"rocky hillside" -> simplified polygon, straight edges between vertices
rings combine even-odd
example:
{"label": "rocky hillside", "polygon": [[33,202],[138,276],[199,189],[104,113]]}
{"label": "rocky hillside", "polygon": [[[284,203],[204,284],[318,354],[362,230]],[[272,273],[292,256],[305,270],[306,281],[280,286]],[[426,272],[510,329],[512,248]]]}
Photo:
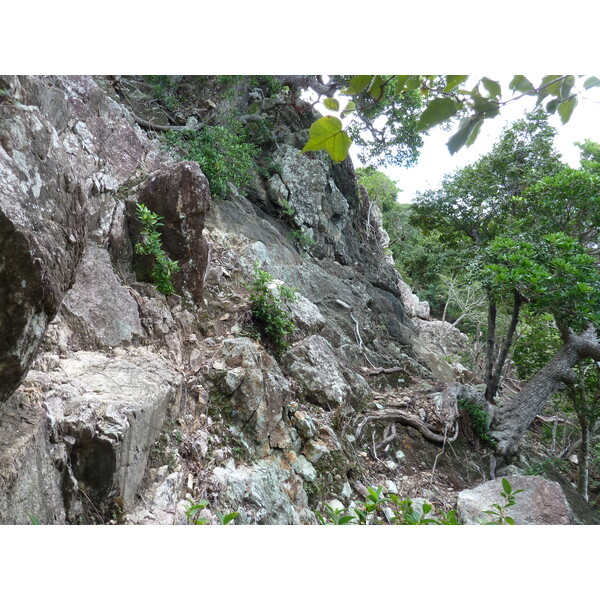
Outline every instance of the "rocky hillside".
{"label": "rocky hillside", "polygon": [[[209,502],[197,515],[217,524],[217,513],[239,512],[236,524],[316,524],[314,509],[361,500],[371,485],[406,498],[422,498],[444,512],[456,508],[458,493],[488,479],[489,460],[457,406],[457,397],[477,399],[479,381],[459,361],[466,337],[449,325],[430,319],[428,306],[413,295],[392,265],[378,210],[357,184],[351,161],[335,164],[319,153],[300,154],[315,114],[291,85],[269,94],[251,79],[188,78],[175,82],[186,102],[165,111],[151,85],[142,78],[0,77],[0,465],[0,523],[107,523],[166,524],[187,522],[190,503]],[[197,162],[185,159],[161,132],[199,131],[206,123],[218,128],[233,113],[246,125],[260,148],[250,179],[216,192]],[[139,216],[140,203],[161,217],[161,243],[167,257],[178,262],[173,294],[161,294],[151,274],[154,262],[135,247],[146,239]],[[288,340],[281,339],[252,313],[253,294],[272,294],[295,327]],[[541,480],[542,494],[556,497],[554,514],[529,512],[529,522],[580,522],[557,485]],[[490,504],[477,505],[470,494],[460,513],[466,522]],[[287,287],[295,289],[294,297],[284,298]]]}

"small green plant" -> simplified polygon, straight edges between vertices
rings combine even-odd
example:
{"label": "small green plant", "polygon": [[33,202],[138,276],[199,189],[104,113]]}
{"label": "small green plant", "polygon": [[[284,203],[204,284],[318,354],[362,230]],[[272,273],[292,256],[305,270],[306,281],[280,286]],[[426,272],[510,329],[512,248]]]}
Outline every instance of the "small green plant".
{"label": "small green plant", "polygon": [[513,490],[510,483],[506,478],[502,478],[502,489],[501,496],[504,501],[501,505],[497,503],[492,505],[492,509],[484,511],[482,511],[496,518],[494,519],[496,520],[484,522],[483,524],[490,525],[514,525],[514,519],[508,516],[506,512],[508,508],[512,507],[516,504],[514,496],[518,493],[523,492],[523,489]]}
{"label": "small green plant", "polygon": [[458,405],[459,409],[467,414],[473,431],[481,441],[493,447],[497,444],[497,441],[492,438],[489,434],[490,424],[490,418],[487,412],[482,407],[463,398],[458,398]]}
{"label": "small green plant", "polygon": [[295,230],[291,232],[291,236],[295,239],[298,244],[303,250],[307,250],[313,247],[316,243],[314,239],[310,233],[303,232],[299,230]]}
{"label": "small green plant", "polygon": [[140,255],[149,255],[154,257],[155,263],[152,272],[152,277],[158,291],[166,295],[174,294],[175,290],[172,284],[171,279],[172,275],[180,270],[179,263],[168,258],[162,247],[161,235],[157,228],[161,225],[160,221],[162,218],[147,208],[144,204],[138,203],[136,207],[136,215],[143,225],[141,233],[142,241],[135,244],[135,252]]}
{"label": "small green plant", "polygon": [[198,162],[209,182],[211,194],[216,197],[224,198],[228,193],[229,182],[239,188],[245,186],[251,181],[255,165],[254,161],[259,151],[255,145],[246,141],[243,131],[237,131],[236,127],[212,126],[206,126],[199,130],[183,132],[177,131],[171,131],[164,134],[164,138],[168,146],[181,149],[186,159]]}
{"label": "small green plant", "polygon": [[29,515],[30,523],[33,525],[41,525],[41,524],[40,520],[36,517],[32,515]]}
{"label": "small green plant", "polygon": [[398,525],[459,525],[456,515],[456,511],[442,512],[436,517],[433,513],[433,505],[423,502],[422,511],[416,510],[411,499],[401,499],[395,494],[384,495],[382,485],[375,489],[369,486],[364,501],[359,502],[353,509],[353,514],[346,508],[334,508],[324,503],[325,515],[318,511],[314,511],[319,523],[341,525],[345,524],[370,525],[383,525],[388,523]]}
{"label": "small green plant", "polygon": [[188,522],[188,524],[199,525],[204,525],[209,524],[209,520],[204,518],[196,517],[197,513],[202,510],[208,505],[208,501],[204,500],[201,500],[195,503],[190,501],[190,505],[185,512]]}
{"label": "small green plant", "polygon": [[254,271],[254,280],[250,286],[251,292],[250,299],[252,316],[262,329],[269,343],[273,345],[276,355],[280,355],[289,347],[288,336],[294,332],[296,326],[282,306],[283,301],[294,301],[296,297],[295,292],[292,288],[275,280],[271,274],[258,268],[256,263]]}
{"label": "small green plant", "polygon": [[[196,514],[208,506],[208,500],[200,500],[197,502],[189,501],[189,506],[185,512],[189,524],[198,525],[206,525],[210,523],[209,519],[198,517]],[[220,524],[225,525],[232,523],[235,519],[239,517],[239,513],[235,512],[224,514],[218,511],[217,510],[216,514]]]}

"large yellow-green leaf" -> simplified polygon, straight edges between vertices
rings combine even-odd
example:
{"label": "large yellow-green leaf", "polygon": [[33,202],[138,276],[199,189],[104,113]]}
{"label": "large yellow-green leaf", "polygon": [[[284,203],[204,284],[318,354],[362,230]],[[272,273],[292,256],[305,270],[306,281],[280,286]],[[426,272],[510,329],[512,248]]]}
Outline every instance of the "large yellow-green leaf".
{"label": "large yellow-green leaf", "polygon": [[343,94],[348,95],[354,95],[358,94],[364,90],[371,82],[374,76],[371,75],[358,75],[353,77],[350,81],[348,88],[342,91]]}
{"label": "large yellow-green leaf", "polygon": [[309,140],[302,150],[302,153],[309,151],[322,150],[326,150],[334,161],[339,162],[346,158],[351,144],[351,140],[348,134],[342,130],[342,123],[337,117],[329,116],[325,116],[313,123],[309,130]]}
{"label": "large yellow-green leaf", "polygon": [[457,108],[455,101],[450,98],[436,98],[430,102],[425,110],[420,117],[417,126],[417,131],[422,131],[430,128],[447,120],[456,114]]}
{"label": "large yellow-green leaf", "polygon": [[369,87],[368,91],[372,98],[378,101],[381,97],[383,92],[382,86],[383,82],[380,76],[375,76],[372,81]]}
{"label": "large yellow-green leaf", "polygon": [[339,102],[337,99],[333,98],[326,98],[323,102],[324,106],[329,109],[333,111],[338,111],[339,109]]}

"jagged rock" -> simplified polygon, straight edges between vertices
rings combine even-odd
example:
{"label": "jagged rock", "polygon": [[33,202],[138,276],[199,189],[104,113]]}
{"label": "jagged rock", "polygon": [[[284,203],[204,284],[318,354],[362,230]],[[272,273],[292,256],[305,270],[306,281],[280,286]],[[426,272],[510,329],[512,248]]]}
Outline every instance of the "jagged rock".
{"label": "jagged rock", "polygon": [[66,455],[64,448],[55,443],[52,431],[53,427],[41,405],[41,394],[31,386],[28,390],[20,390],[0,406],[0,428],[2,432],[0,439],[0,524],[30,524],[30,517],[35,517],[43,524],[64,524],[66,516],[63,495],[63,478]]}
{"label": "jagged rock", "polygon": [[[48,324],[55,315],[65,294],[73,282],[75,269],[81,257],[85,243],[86,217],[86,196],[52,125],[37,106],[2,104],[0,108],[0,247],[0,380],[0,402],[6,399],[22,381],[37,351]],[[3,79],[0,83],[16,94],[19,87],[16,80],[7,81]]]}
{"label": "jagged rock", "polygon": [[[540,477],[511,475],[506,478],[510,483],[513,490],[521,489],[526,490],[515,496],[515,506],[508,508],[505,513],[514,519],[515,524],[530,525],[573,524],[573,513],[559,484]],[[503,500],[500,495],[503,490],[501,477],[487,482],[473,489],[461,491],[458,497],[457,513],[460,520],[465,524],[479,524],[479,520],[490,521],[494,520],[492,516],[482,512],[491,509],[493,504],[503,505]]]}
{"label": "jagged rock", "polygon": [[243,435],[249,437],[259,456],[269,454],[272,448],[290,449],[298,435],[284,420],[284,408],[292,401],[292,393],[289,385],[278,364],[253,341],[247,338],[225,339],[219,358],[225,370],[218,376],[217,387],[224,397],[214,399],[212,403],[219,402],[221,415],[228,421],[239,427]]}
{"label": "jagged rock", "polygon": [[194,300],[198,303],[202,303],[206,269],[209,259],[209,246],[203,235],[205,218],[211,204],[211,199],[208,182],[197,162],[180,162],[169,168],[154,173],[136,189],[135,194],[128,202],[132,240],[138,240],[141,226],[135,217],[135,202],[142,203],[162,218],[160,231],[163,247],[170,259],[178,261],[182,271],[173,276],[175,287],[180,289],[185,285],[190,291]]}
{"label": "jagged rock", "polygon": [[[121,497],[126,508],[130,505],[143,478],[149,451],[162,427],[167,408],[177,401],[181,378],[160,358],[145,350],[118,351],[111,358],[95,352],[79,352],[67,359],[59,361],[58,366],[49,372],[31,371],[18,395],[25,393],[33,394],[36,400],[29,413],[35,416],[22,424],[22,406],[11,401],[0,417],[3,439],[10,439],[3,452],[4,475],[0,491],[0,498],[10,509],[5,514],[0,511],[0,522],[27,522],[27,516],[38,501],[22,496],[30,492],[34,498],[43,498],[47,505],[43,512],[45,518],[60,522],[71,520],[90,509],[90,502],[99,505],[113,497]],[[27,462],[37,456],[35,462]]]}
{"label": "jagged rock", "polygon": [[179,471],[168,474],[166,465],[154,471],[154,483],[144,491],[143,500],[141,506],[128,514],[127,521],[132,524],[145,524],[162,525],[185,524],[187,520],[179,508],[182,501],[183,473]]}
{"label": "jagged rock", "polygon": [[260,460],[250,466],[236,467],[232,460],[224,467],[217,467],[214,471],[214,477],[222,485],[224,492],[223,496],[231,508],[240,511],[239,524],[268,524],[272,525],[293,524],[316,524],[314,516],[308,506],[308,499],[303,487],[301,477],[294,472],[288,462],[276,456],[271,456]]}
{"label": "jagged rock", "polygon": [[125,287],[123,287],[114,273],[108,251],[91,243],[86,250],[79,267],[74,285],[65,297],[62,309],[63,317],[74,333],[74,339],[70,342],[75,345],[74,349],[89,349],[97,347],[115,346],[124,342],[129,342],[135,337],[143,334],[137,304]]}
{"label": "jagged rock", "polygon": [[288,374],[300,385],[301,390],[307,401],[331,409],[347,404],[357,407],[369,394],[369,386],[362,377],[344,368],[328,341],[319,335],[313,335],[303,340],[283,355],[281,361]]}

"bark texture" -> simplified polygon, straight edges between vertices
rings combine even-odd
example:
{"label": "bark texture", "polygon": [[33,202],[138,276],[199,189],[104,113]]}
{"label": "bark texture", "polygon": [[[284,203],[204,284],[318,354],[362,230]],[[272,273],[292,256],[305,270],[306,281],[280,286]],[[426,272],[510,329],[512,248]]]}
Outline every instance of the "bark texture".
{"label": "bark texture", "polygon": [[502,456],[507,456],[515,452],[520,440],[529,426],[540,412],[547,401],[567,383],[573,383],[577,381],[577,375],[573,369],[576,364],[585,358],[591,358],[596,361],[600,361],[600,341],[594,327],[590,327],[579,335],[569,334],[563,347],[548,364],[541,369],[522,390],[519,394],[498,408],[492,427],[491,436],[498,441],[497,452]]}

